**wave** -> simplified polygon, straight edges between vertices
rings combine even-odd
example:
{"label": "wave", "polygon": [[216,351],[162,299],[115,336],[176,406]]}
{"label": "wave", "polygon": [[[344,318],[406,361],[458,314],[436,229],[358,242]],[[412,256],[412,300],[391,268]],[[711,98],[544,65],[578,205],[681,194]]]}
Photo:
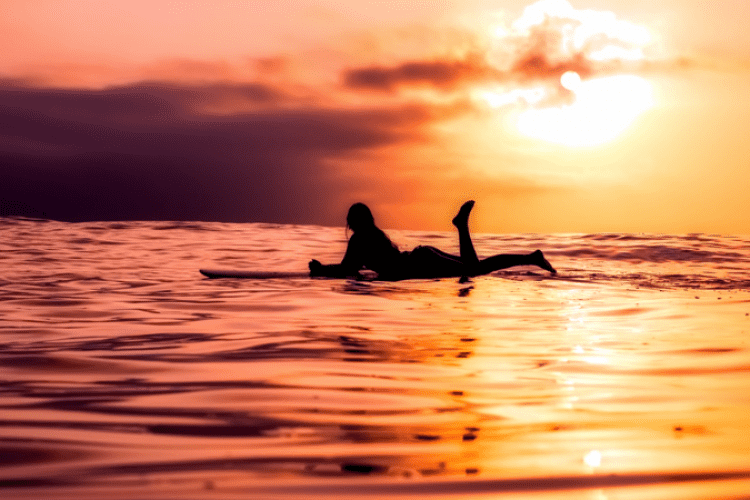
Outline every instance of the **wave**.
{"label": "wave", "polygon": [[[93,267],[125,271],[129,274],[166,267],[193,269],[192,276],[199,279],[198,268],[223,268],[259,272],[305,272],[310,258],[333,262],[341,258],[345,247],[346,232],[342,228],[262,223],[231,223],[188,221],[112,221],[72,223],[20,217],[0,217],[0,246],[6,263],[24,271],[25,277],[43,271],[49,279],[68,273],[89,276]],[[526,252],[540,247],[560,272],[559,276],[550,279],[595,283],[617,282],[643,288],[745,290],[750,289],[750,237],[741,235],[595,233],[591,234],[477,234],[474,238],[479,255]],[[400,230],[388,232],[404,249],[428,242],[450,252],[458,253],[456,236],[453,232]],[[547,279],[546,275],[514,270],[494,274],[509,279]]]}
{"label": "wave", "polygon": [[636,262],[696,262],[707,263],[748,262],[748,257],[739,252],[720,248],[706,249],[697,249],[671,245],[655,244],[638,244],[626,248],[609,246],[603,247],[580,247],[561,250],[549,250],[550,255],[554,255],[575,258],[588,258]]}

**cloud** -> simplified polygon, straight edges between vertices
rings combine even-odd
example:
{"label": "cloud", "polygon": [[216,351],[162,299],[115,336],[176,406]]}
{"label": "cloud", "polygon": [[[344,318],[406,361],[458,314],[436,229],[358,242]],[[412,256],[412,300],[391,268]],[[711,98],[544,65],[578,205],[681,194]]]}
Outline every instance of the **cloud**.
{"label": "cloud", "polygon": [[355,89],[368,89],[384,91],[391,91],[402,85],[427,85],[449,90],[454,88],[464,82],[473,82],[496,78],[500,76],[497,70],[482,62],[481,58],[470,57],[463,60],[448,60],[416,61],[406,62],[392,67],[374,66],[350,69],[344,73],[344,82],[347,87]]}
{"label": "cloud", "polygon": [[[428,127],[435,122],[488,112],[470,91],[474,88],[499,84],[498,92],[542,82],[550,91],[540,107],[570,97],[559,83],[560,74],[572,70],[588,78],[618,70],[628,61],[595,58],[606,47],[621,47],[627,56],[628,45],[604,33],[594,33],[586,43],[567,43],[565,37],[583,24],[582,18],[564,18],[544,14],[541,20],[487,41],[461,34],[461,43],[439,56],[420,56],[423,44],[390,65],[351,64],[340,74],[344,89],[327,87],[331,71],[339,71],[341,60],[330,56],[310,74],[294,69],[303,57],[242,58],[242,64],[176,59],[126,71],[106,66],[54,68],[48,74],[69,73],[69,80],[36,78],[0,81],[0,215],[28,215],[67,220],[122,219],[193,219],[340,224],[343,204],[355,196],[392,200],[445,198],[445,185],[465,193],[480,188],[490,192],[528,196],[544,192],[548,184],[499,175],[490,181],[465,175],[472,155],[463,150],[450,157],[456,136],[466,132],[466,122],[459,131],[448,125],[444,136],[436,137],[439,127]],[[127,72],[150,80],[96,89],[68,86],[73,82],[111,78],[121,82]],[[445,99],[422,98],[419,92],[399,94],[401,88],[428,88],[444,93]],[[388,94],[386,100],[366,94],[373,91]]]}
{"label": "cloud", "polygon": [[[19,215],[73,221],[96,220],[183,220],[252,221],[340,225],[347,206],[357,200],[407,218],[386,220],[392,226],[434,226],[434,211],[479,190],[504,197],[536,195],[550,188],[516,176],[495,175],[492,179],[467,171],[460,158],[446,156],[447,137],[435,138],[430,125],[473,113],[472,103],[460,99],[449,104],[407,103],[352,107],[318,105],[271,85],[230,83],[197,85],[157,82],[144,82],[99,90],[35,88],[22,81],[0,82],[0,160],[3,181],[0,185],[0,216]],[[452,186],[449,195],[457,199],[446,203],[446,186]]]}
{"label": "cloud", "polygon": [[471,42],[472,50],[459,57],[453,55],[420,59],[415,58],[390,65],[373,65],[350,68],[344,72],[343,83],[348,89],[393,92],[406,87],[430,87],[438,91],[451,92],[466,86],[481,84],[523,84],[533,81],[546,81],[559,85],[559,76],[568,71],[574,71],[585,78],[625,71],[637,71],[655,65],[645,56],[649,40],[648,32],[645,28],[617,19],[613,13],[588,10],[575,10],[566,0],[542,0],[526,8],[522,16],[509,27],[498,27],[494,35],[482,41],[475,34],[475,40]]}
{"label": "cloud", "polygon": [[529,80],[557,79],[567,71],[576,71],[581,77],[589,76],[601,69],[582,52],[561,53],[556,44],[551,43],[550,38],[555,41],[558,36],[552,36],[545,30],[534,30],[524,42],[525,47],[519,47],[511,61],[505,63],[510,65],[510,70],[505,73],[508,78],[524,81]]}
{"label": "cloud", "polygon": [[551,81],[558,85],[560,76],[567,71],[574,71],[583,77],[607,74],[622,65],[617,63],[601,64],[590,61],[581,53],[572,54],[568,57],[555,59],[541,47],[532,47],[527,50],[516,54],[507,70],[502,70],[486,62],[486,57],[473,56],[460,60],[453,59],[421,61],[411,61],[392,66],[373,66],[346,69],[343,80],[345,87],[354,90],[365,90],[387,92],[392,92],[404,87],[429,87],[439,91],[450,92],[461,88],[482,84],[504,84],[511,83],[522,84],[531,81]]}
{"label": "cloud", "polygon": [[[0,215],[26,215],[65,220],[172,219],[328,223],[338,223],[341,214],[328,207],[344,187],[337,173],[328,166],[331,159],[362,154],[373,149],[418,139],[419,125],[439,117],[425,107],[416,105],[376,109],[346,109],[303,106],[279,90],[258,84],[222,84],[191,86],[151,82],[98,90],[40,89],[9,82],[0,87],[0,162],[4,174],[0,190]],[[240,111],[231,112],[230,102]]]}

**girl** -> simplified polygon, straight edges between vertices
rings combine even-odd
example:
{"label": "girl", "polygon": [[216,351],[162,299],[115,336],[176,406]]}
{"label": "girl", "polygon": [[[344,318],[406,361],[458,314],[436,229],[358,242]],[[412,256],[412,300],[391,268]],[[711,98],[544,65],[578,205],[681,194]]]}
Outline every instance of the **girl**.
{"label": "girl", "polygon": [[347,217],[347,227],[352,230],[345,255],[340,264],[323,265],[317,260],[310,261],[309,265],[311,277],[319,276],[341,278],[358,276],[361,269],[365,268],[378,273],[378,279],[391,281],[416,278],[467,277],[487,274],[494,271],[520,265],[534,265],[553,273],[557,272],[545,258],[540,249],[528,254],[500,254],[479,260],[473,246],[468,227],[468,218],[475,201],[466,201],[452,221],[459,234],[460,256],[449,254],[431,246],[419,246],[411,251],[400,252],[383,231],[376,226],[370,209],[364,203],[356,203],[350,207]]}

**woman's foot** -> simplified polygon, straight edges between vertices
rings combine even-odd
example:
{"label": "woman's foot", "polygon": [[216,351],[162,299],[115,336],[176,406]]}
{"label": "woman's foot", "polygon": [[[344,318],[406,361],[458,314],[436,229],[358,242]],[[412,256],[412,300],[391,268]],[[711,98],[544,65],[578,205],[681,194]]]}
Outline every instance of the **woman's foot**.
{"label": "woman's foot", "polygon": [[535,250],[531,255],[534,264],[541,268],[550,272],[551,273],[556,274],[557,272],[547,260],[544,256],[541,250]]}
{"label": "woman's foot", "polygon": [[462,205],[458,213],[452,220],[453,225],[458,228],[468,225],[468,219],[471,211],[475,203],[475,200],[469,200]]}

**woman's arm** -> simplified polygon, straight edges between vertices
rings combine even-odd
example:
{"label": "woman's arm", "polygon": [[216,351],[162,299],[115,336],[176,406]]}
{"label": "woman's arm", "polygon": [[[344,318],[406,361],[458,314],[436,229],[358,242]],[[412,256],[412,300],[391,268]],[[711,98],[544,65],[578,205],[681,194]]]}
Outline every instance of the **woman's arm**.
{"label": "woman's arm", "polygon": [[323,265],[318,260],[314,259],[309,262],[310,276],[313,277],[320,277],[343,278],[352,275],[343,268],[341,264],[335,264]]}
{"label": "woman's arm", "polygon": [[334,264],[324,265],[314,259],[309,262],[310,277],[321,277],[344,278],[358,275],[363,266],[363,256],[356,235],[352,235],[348,243],[346,253],[340,264]]}

